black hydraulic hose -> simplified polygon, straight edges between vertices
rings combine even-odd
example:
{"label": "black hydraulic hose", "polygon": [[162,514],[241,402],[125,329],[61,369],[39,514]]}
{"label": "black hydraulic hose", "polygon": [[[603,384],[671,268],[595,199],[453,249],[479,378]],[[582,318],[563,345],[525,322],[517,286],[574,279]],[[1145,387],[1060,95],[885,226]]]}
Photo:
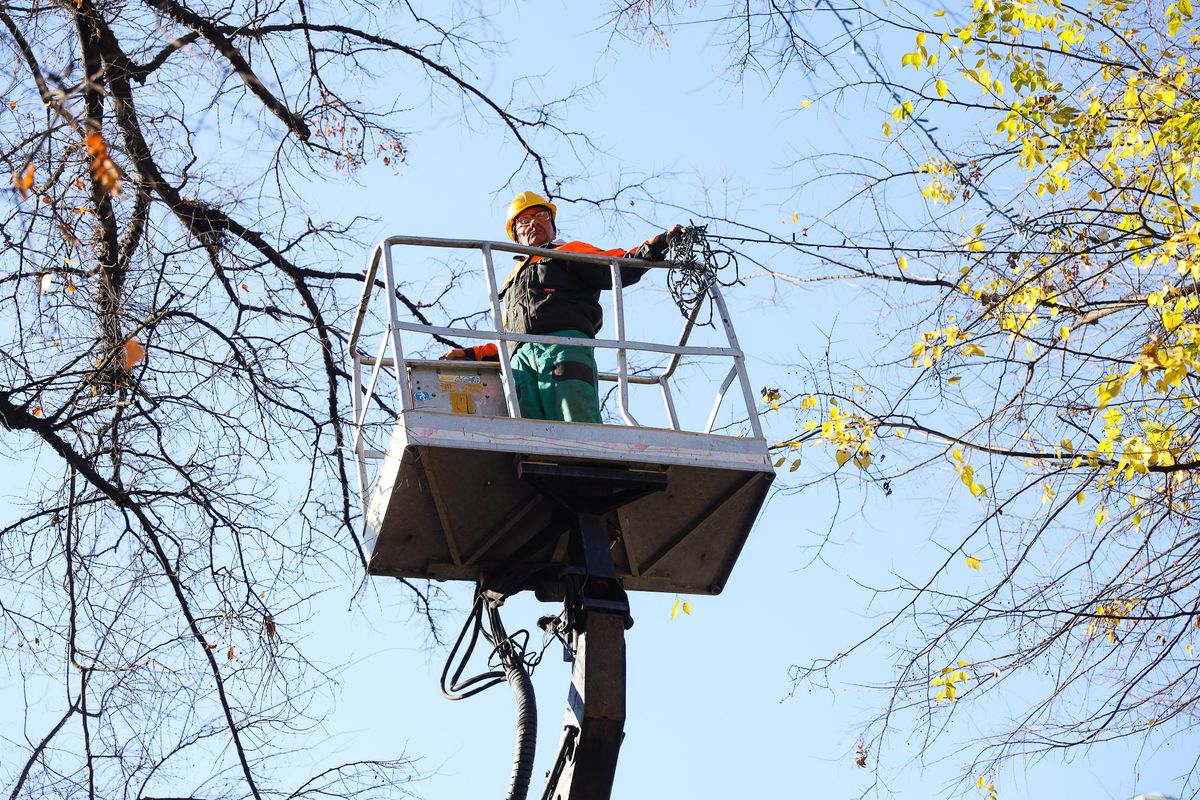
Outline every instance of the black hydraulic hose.
{"label": "black hydraulic hose", "polygon": [[522,658],[504,630],[496,604],[488,602],[488,613],[497,653],[504,667],[506,679],[513,688],[517,707],[516,743],[513,768],[506,800],[526,800],[532,776],[536,748],[537,728],[536,704],[531,678]]}
{"label": "black hydraulic hose", "polygon": [[[472,610],[448,657],[441,676],[440,687],[443,695],[450,700],[459,700],[469,698],[507,679],[504,672],[492,670],[461,681],[461,675],[467,666],[474,651],[481,633],[486,637],[482,623],[482,615],[485,601],[481,595],[477,595]],[[465,651],[461,650],[465,641],[467,642]]]}
{"label": "black hydraulic hose", "polygon": [[516,700],[517,712],[516,743],[513,768],[507,800],[525,800],[530,786],[534,763],[537,734],[537,715],[535,698],[531,679],[523,664],[518,662],[515,666],[506,668],[507,678],[513,689]]}

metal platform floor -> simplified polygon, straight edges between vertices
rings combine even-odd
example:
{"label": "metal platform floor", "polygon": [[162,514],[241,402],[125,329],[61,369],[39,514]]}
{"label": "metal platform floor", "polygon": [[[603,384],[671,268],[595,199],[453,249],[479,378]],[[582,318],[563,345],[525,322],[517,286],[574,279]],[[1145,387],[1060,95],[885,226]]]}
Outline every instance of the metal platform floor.
{"label": "metal platform floor", "polygon": [[722,592],[774,477],[765,440],[660,429],[452,414],[411,409],[402,412],[369,494],[366,512],[368,565],[371,575],[475,581],[493,574],[547,574],[567,564],[566,539],[555,527],[555,503],[517,475],[519,461],[633,468],[667,473],[667,488],[635,501],[608,515],[616,575],[627,589],[712,595]]}

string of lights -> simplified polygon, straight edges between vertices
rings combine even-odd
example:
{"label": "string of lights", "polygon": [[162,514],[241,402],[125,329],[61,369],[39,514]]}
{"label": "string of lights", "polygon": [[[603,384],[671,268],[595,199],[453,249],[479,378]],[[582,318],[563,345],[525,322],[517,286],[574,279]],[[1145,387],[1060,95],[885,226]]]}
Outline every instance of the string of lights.
{"label": "string of lights", "polygon": [[[715,284],[726,287],[741,283],[737,259],[732,251],[721,249],[714,249],[708,240],[707,227],[690,224],[670,243],[668,258],[673,264],[667,278],[668,289],[684,317],[691,317],[698,304],[708,297],[709,290]],[[712,307],[710,299],[707,319],[699,325],[712,325]]]}

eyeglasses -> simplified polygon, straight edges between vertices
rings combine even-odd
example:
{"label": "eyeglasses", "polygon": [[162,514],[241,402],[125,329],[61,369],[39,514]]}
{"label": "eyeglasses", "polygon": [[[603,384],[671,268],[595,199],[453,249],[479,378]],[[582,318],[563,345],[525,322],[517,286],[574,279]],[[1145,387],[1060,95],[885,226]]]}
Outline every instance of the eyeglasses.
{"label": "eyeglasses", "polygon": [[515,227],[520,228],[525,228],[532,227],[535,221],[547,222],[551,222],[553,218],[549,212],[543,210],[539,210],[531,214],[519,216],[515,221]]}

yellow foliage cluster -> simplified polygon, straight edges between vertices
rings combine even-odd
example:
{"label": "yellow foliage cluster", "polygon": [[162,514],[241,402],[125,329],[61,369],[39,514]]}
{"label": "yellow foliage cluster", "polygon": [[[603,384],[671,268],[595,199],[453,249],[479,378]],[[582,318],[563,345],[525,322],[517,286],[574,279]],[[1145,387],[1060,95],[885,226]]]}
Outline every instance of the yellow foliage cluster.
{"label": "yellow foliage cluster", "polygon": [[[914,48],[901,56],[901,66],[929,75],[926,88],[913,92],[920,102],[992,105],[999,150],[1025,179],[1026,199],[1037,214],[1053,203],[1035,235],[995,221],[966,223],[955,251],[960,263],[955,310],[911,345],[911,366],[930,369],[952,355],[982,372],[1018,360],[1018,343],[1023,344],[1031,381],[1043,355],[1055,354],[1060,392],[1046,395],[1070,430],[1053,430],[1042,440],[1023,434],[1039,453],[1026,456],[1028,466],[1089,467],[1097,473],[1096,525],[1111,521],[1138,526],[1151,508],[1183,508],[1176,498],[1111,516],[1108,494],[1124,483],[1142,483],[1155,470],[1171,472],[1156,491],[1170,494],[1187,477],[1178,467],[1200,459],[1198,428],[1185,420],[1200,402],[1200,226],[1200,78],[1200,33],[1190,28],[1191,2],[1179,0],[1165,9],[1141,11],[1174,41],[1158,41],[1139,33],[1127,2],[1104,0],[1079,12],[1054,0],[973,0],[974,17],[964,26],[916,33]],[[806,422],[805,431],[819,431],[818,443],[832,446],[837,464],[869,468],[879,420],[829,404],[828,415]],[[940,149],[917,166],[923,196],[932,205],[951,205],[975,195],[982,168],[971,159],[959,163]],[[989,495],[963,452],[969,442],[950,452],[957,476],[977,500]],[[899,93],[883,131],[888,136],[923,112]],[[1100,319],[1133,345],[1096,358],[1104,327],[1088,327]],[[1058,501],[1055,486],[1044,483],[1040,504],[1053,508],[1073,498],[1082,504],[1086,495],[1077,485]],[[1061,81],[1063,58],[1079,55],[1081,65],[1070,82]],[[1143,326],[1135,332],[1107,313],[1127,313]],[[1131,498],[1152,494],[1126,486],[1122,491]],[[1009,351],[996,344],[995,333],[1006,334]],[[900,274],[908,273],[907,258],[897,258]]]}
{"label": "yellow foliage cluster", "polygon": [[968,489],[975,498],[987,497],[988,493],[985,487],[974,479],[974,471],[972,466],[966,462],[961,449],[955,448],[951,453],[955,468],[962,482]]}
{"label": "yellow foliage cluster", "polygon": [[935,175],[922,190],[923,196],[932,202],[949,205],[961,197],[962,188],[956,184],[957,173],[949,161],[939,157],[933,157],[918,168],[918,173]]}
{"label": "yellow foliage cluster", "polygon": [[982,347],[968,341],[970,333],[961,330],[955,322],[955,318],[950,316],[948,325],[936,330],[925,332],[920,340],[914,343],[910,354],[913,366],[930,367],[955,347],[962,356],[981,356],[986,354]]}
{"label": "yellow foliage cluster", "polygon": [[[1085,463],[1092,468],[1106,463],[1111,466],[1100,482],[1100,489],[1116,485],[1118,479],[1129,481],[1148,474],[1152,468],[1172,466],[1177,463],[1184,450],[1176,425],[1161,422],[1162,410],[1144,411],[1135,421],[1137,431],[1126,434],[1125,429],[1127,414],[1122,408],[1106,408],[1101,416],[1104,423],[1103,434],[1093,450],[1074,456],[1069,465],[1076,467]],[[1102,403],[1119,391],[1125,376],[1116,376],[1104,382],[1096,389]],[[1097,527],[1104,521],[1105,513],[1097,514]],[[1056,457],[1063,458],[1063,449],[1059,448]],[[1135,527],[1140,521],[1140,515],[1134,515]],[[1173,480],[1186,479],[1182,474]]]}
{"label": "yellow foliage cluster", "polygon": [[1045,307],[1049,309],[1049,318],[1053,319],[1058,313],[1058,296],[1043,283],[1034,283],[1026,282],[1012,287],[1009,291],[999,295],[997,302],[987,310],[987,315],[996,318],[1000,329],[1008,332],[1014,336],[1037,328],[1043,320],[1037,309]]}
{"label": "yellow foliage cluster", "polygon": [[927,40],[927,35],[923,32],[918,32],[915,37],[916,45],[916,50],[903,55],[901,61],[902,66],[912,66],[918,69],[924,67],[931,67],[937,65],[938,57],[936,53],[931,53],[926,49],[925,44]]}
{"label": "yellow foliage cluster", "polygon": [[935,688],[942,687],[940,692],[935,698],[935,702],[945,699],[953,701],[958,699],[959,688],[955,684],[961,684],[965,689],[969,676],[966,670],[967,662],[960,659],[957,663],[958,668],[950,667],[943,668],[938,676],[931,679],[931,686]]}
{"label": "yellow foliage cluster", "polygon": [[[806,434],[817,430],[817,439],[811,443],[815,446],[824,444],[833,446],[835,460],[839,468],[851,461],[860,469],[865,470],[872,464],[872,443],[876,435],[876,422],[870,417],[863,414],[843,411],[836,398],[830,398],[827,416],[823,420],[810,419],[802,426]],[[801,411],[818,409],[819,403],[815,396],[809,395],[800,400]],[[800,448],[800,441],[793,440],[783,443],[791,448]],[[783,456],[774,463],[777,468],[786,463],[788,456]],[[800,459],[796,457],[791,468],[793,472],[800,464]],[[855,391],[865,391],[865,387],[855,386]]]}
{"label": "yellow foliage cluster", "polygon": [[1130,600],[1121,600],[1097,604],[1094,614],[1095,618],[1088,625],[1088,635],[1093,636],[1099,631],[1103,631],[1109,643],[1114,644],[1118,643],[1118,630],[1121,626],[1122,620],[1131,615],[1139,605],[1141,601],[1135,598]]}
{"label": "yellow foliage cluster", "polygon": [[[1101,490],[1200,458],[1180,416],[1196,410],[1200,360],[1200,196],[1200,60],[1193,56],[1200,44],[1190,0],[1134,13],[1126,2],[1104,1],[1080,11],[1053,0],[973,0],[973,14],[966,25],[917,33],[915,49],[902,55],[901,66],[927,72],[934,91],[920,94],[933,102],[958,103],[959,87],[984,96],[996,107],[996,130],[1029,183],[1030,199],[1055,197],[1070,214],[1026,253],[1015,247],[1002,259],[992,247],[1006,235],[978,225],[960,241],[965,260],[958,291],[977,302],[968,323],[977,338],[996,330],[1025,341],[1025,353],[1078,346],[1072,332],[1088,333],[1075,319],[1057,320],[1063,312],[1081,316],[1108,284],[1114,264],[1129,263],[1140,273],[1120,276],[1123,285],[1143,286],[1154,269],[1172,273],[1147,295],[1129,291],[1113,305],[1128,307],[1144,300],[1156,323],[1138,351],[1110,359],[1094,386],[1094,405],[1071,411],[1090,413],[1105,431],[1088,450],[1046,442],[1046,457],[1075,466],[1104,467]],[[939,152],[918,167],[924,196],[931,204],[953,204],[967,195],[966,166]],[[957,347],[964,356],[985,354],[951,316],[948,325],[923,333],[910,352],[913,367],[931,367]],[[958,476],[977,498],[987,495],[960,451],[953,451]],[[1087,62],[1068,87],[1061,79],[1065,57]],[[912,119],[915,110],[906,102],[891,112],[894,123]],[[1148,36],[1144,23],[1163,36]],[[1108,516],[1099,506],[1098,525]]]}
{"label": "yellow foliage cluster", "polygon": [[[833,446],[837,463],[840,468],[851,460],[861,469],[867,469],[872,462],[871,444],[875,434],[875,424],[865,415],[844,412],[835,404],[831,404],[828,417],[820,425],[820,438]],[[815,422],[808,423],[815,428]]]}
{"label": "yellow foliage cluster", "polygon": [[[1198,168],[1196,143],[1200,136],[1200,102],[1192,88],[1195,65],[1183,54],[1171,54],[1154,70],[1146,69],[1146,58],[1136,60],[1137,70],[1115,59],[1098,59],[1100,83],[1083,86],[1073,95],[1049,74],[1047,53],[1072,53],[1088,42],[1101,57],[1110,54],[1113,46],[1107,37],[1115,37],[1123,46],[1136,30],[1102,29],[1058,3],[1039,0],[983,0],[974,3],[975,17],[968,25],[950,31],[918,33],[916,50],[902,54],[901,65],[934,71],[942,61],[925,43],[933,36],[946,51],[945,66],[931,77],[939,100],[948,101],[947,77],[956,75],[997,102],[1007,103],[1007,111],[995,128],[1011,142],[1020,144],[1018,164],[1032,174],[1038,196],[1069,190],[1073,173],[1081,169],[1091,178],[1097,168],[1112,179],[1103,202],[1142,207],[1139,193],[1151,192],[1160,199],[1154,221],[1178,226],[1197,212],[1191,196]],[[1164,17],[1170,37],[1178,36],[1192,12],[1187,1],[1169,6]],[[936,176],[926,187],[927,197],[945,203],[945,182]],[[1106,21],[1120,15],[1121,4],[1108,4],[1101,12]],[[911,107],[893,111],[893,118],[900,122],[913,116]],[[1142,219],[1133,213],[1125,223],[1133,227]],[[1187,44],[1198,41],[1193,30]],[[940,170],[921,170],[944,177]],[[1000,101],[1011,91],[1012,100]]]}

